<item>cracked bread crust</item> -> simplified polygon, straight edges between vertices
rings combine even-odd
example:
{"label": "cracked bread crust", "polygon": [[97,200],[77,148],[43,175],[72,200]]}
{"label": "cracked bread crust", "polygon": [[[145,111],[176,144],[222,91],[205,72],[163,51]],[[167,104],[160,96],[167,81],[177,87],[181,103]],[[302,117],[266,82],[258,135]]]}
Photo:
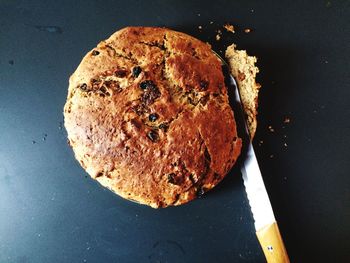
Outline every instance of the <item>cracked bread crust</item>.
{"label": "cracked bread crust", "polygon": [[68,134],[68,139],[77,159],[90,176],[122,197],[156,208],[183,204],[211,189],[223,179],[238,158],[241,148],[241,140],[237,135],[234,115],[229,103],[220,61],[212,52],[210,46],[192,37],[182,33],[163,28],[139,27],[128,27],[114,33],[109,39],[102,42],[85,56],[69,81],[68,97],[64,108],[65,124]]}

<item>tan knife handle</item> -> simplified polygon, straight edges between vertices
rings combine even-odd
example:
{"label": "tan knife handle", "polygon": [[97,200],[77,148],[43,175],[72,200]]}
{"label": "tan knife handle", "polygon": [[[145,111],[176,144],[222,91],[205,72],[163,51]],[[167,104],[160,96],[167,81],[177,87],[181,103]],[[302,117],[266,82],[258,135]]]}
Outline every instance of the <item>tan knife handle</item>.
{"label": "tan knife handle", "polygon": [[265,255],[266,259],[268,263],[288,263],[290,262],[279,230],[278,226],[276,222],[270,224],[256,232],[259,241]]}

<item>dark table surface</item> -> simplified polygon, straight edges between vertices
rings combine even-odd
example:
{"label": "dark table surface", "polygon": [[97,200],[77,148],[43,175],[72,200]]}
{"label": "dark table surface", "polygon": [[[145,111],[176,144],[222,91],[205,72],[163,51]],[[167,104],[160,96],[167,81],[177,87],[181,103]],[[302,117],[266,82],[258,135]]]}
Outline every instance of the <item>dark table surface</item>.
{"label": "dark table surface", "polygon": [[[0,262],[241,262],[266,262],[255,236],[252,219],[240,175],[235,170],[214,190],[201,199],[180,207],[157,210],[122,200],[90,179],[75,160],[66,140],[66,133],[62,125],[62,110],[66,96],[68,79],[86,52],[115,31],[127,25],[165,26],[188,33],[210,43],[217,52],[221,52],[232,42],[259,58],[260,73],[258,79],[261,84],[259,125],[254,144],[269,195],[292,262],[349,262],[350,216],[350,121],[350,71],[350,1],[344,1],[95,1],[40,1],[0,0]],[[221,26],[227,21],[236,26],[236,34],[226,33]],[[224,32],[220,41],[215,41],[216,29],[220,29]],[[244,33],[244,28],[251,28],[251,34]]]}

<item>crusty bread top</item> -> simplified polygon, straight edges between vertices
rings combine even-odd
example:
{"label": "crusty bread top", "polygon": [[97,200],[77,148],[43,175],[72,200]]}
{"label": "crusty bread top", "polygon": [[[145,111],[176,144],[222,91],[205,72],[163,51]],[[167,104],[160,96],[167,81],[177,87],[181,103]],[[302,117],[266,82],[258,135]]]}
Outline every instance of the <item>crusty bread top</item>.
{"label": "crusty bread top", "polygon": [[67,101],[64,109],[65,123],[70,143],[79,162],[93,178],[122,197],[155,207],[163,207],[185,203],[215,186],[227,173],[236,161],[241,149],[241,140],[237,135],[233,112],[228,103],[228,98],[220,62],[207,44],[185,34],[164,28],[128,27],[117,32],[88,53],[70,79]]}
{"label": "crusty bread top", "polygon": [[252,140],[256,131],[257,126],[257,122],[256,115],[257,117],[258,99],[258,95],[260,87],[260,84],[256,83],[256,74],[260,71],[255,65],[257,58],[253,56],[249,56],[245,50],[237,50],[235,44],[231,44],[226,50],[225,55],[228,61],[231,73],[235,78],[236,82],[237,82],[243,106],[246,116],[247,123],[251,138]]}

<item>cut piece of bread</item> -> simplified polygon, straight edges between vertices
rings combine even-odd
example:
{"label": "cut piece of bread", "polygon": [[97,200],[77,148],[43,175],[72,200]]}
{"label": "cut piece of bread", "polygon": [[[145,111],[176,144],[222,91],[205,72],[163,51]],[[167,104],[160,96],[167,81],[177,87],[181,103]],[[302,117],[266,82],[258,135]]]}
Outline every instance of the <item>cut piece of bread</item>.
{"label": "cut piece of bread", "polygon": [[258,59],[254,56],[249,56],[245,50],[237,50],[235,44],[232,44],[226,49],[225,56],[228,62],[230,69],[230,71],[237,83],[241,97],[242,102],[246,117],[246,119],[251,138],[253,140],[257,126],[257,119],[256,119],[258,103],[258,95],[261,85],[255,82],[256,74],[260,71],[255,65]]}

